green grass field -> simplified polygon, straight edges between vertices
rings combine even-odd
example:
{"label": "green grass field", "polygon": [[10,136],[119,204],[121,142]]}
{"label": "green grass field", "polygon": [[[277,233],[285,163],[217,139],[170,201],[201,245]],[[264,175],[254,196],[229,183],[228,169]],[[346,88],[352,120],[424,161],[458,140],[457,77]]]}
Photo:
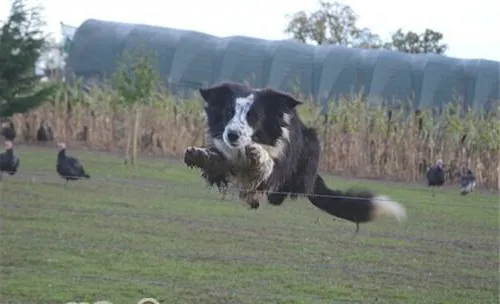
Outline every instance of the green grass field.
{"label": "green grass field", "polygon": [[498,195],[476,193],[462,198],[456,189],[442,190],[434,199],[425,187],[403,184],[347,180],[328,178],[331,187],[345,188],[355,184],[365,186],[398,200],[407,207],[409,219],[401,225],[389,218],[361,226],[360,234],[353,239],[354,224],[339,220],[334,221],[305,200],[287,201],[279,208],[264,203],[254,212],[234,196],[222,200],[220,194],[206,187],[196,171],[188,169],[179,162],[165,159],[142,160],[136,169],[124,168],[122,159],[111,154],[68,150],[69,155],[78,155],[93,178],[64,186],[64,181],[55,174],[56,149],[17,147],[21,160],[20,172],[14,176],[6,176],[1,183],[0,224],[0,303],[58,303],[108,300],[115,304],[137,303],[140,298],[153,297],[163,303],[354,303],[498,303],[499,267]]}

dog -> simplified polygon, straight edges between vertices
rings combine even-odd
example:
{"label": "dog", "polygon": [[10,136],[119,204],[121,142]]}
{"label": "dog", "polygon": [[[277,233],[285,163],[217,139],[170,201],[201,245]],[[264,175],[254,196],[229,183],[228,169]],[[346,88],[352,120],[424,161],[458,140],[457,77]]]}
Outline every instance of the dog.
{"label": "dog", "polygon": [[383,215],[391,216],[400,221],[406,218],[405,207],[385,196],[376,196],[371,191],[351,189],[347,191],[332,190],[327,187],[323,179],[318,173],[318,166],[320,154],[320,143],[315,129],[307,127],[298,116],[296,109],[302,102],[287,93],[268,88],[256,89],[244,84],[233,82],[223,82],[210,87],[198,89],[205,103],[206,127],[204,147],[188,147],[185,152],[184,161],[190,167],[197,167],[201,169],[203,178],[212,186],[216,184],[220,191],[225,191],[230,184],[235,185],[239,192],[239,196],[253,209],[258,209],[261,200],[266,198],[269,204],[280,206],[288,196],[293,200],[304,195],[316,207],[329,214],[355,223],[357,233],[360,223],[369,222]]}

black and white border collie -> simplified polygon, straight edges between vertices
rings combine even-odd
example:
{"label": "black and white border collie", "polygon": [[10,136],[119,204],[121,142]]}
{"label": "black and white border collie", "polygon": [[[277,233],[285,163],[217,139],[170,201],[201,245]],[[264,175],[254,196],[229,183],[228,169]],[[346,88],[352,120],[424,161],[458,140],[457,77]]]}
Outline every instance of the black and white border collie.
{"label": "black and white border collie", "polygon": [[262,89],[255,89],[240,83],[224,82],[199,91],[204,101],[207,124],[205,147],[189,147],[186,151],[184,160],[188,166],[200,168],[204,179],[211,185],[216,184],[220,190],[232,184],[238,188],[240,197],[253,209],[259,208],[259,201],[266,198],[270,204],[281,205],[287,196],[294,198],[305,195],[314,206],[334,216],[356,223],[358,231],[359,223],[368,222],[382,215],[389,215],[400,221],[407,217],[404,207],[384,196],[376,196],[369,191],[359,190],[338,191],[329,189],[318,172],[318,165],[320,154],[320,144],[315,130],[304,126],[295,109],[301,102],[289,94],[268,88]]}

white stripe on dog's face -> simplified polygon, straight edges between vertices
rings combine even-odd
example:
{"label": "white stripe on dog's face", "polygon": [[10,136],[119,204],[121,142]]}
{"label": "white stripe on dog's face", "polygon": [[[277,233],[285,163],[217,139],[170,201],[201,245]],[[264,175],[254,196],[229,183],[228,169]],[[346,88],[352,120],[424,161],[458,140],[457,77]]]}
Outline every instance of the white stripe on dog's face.
{"label": "white stripe on dog's face", "polygon": [[232,149],[238,149],[246,146],[252,143],[252,136],[254,132],[253,128],[249,125],[247,119],[247,115],[254,102],[254,97],[252,93],[250,96],[244,97],[236,98],[234,108],[234,114],[230,121],[227,124],[224,130],[223,135],[223,139],[225,144]]}

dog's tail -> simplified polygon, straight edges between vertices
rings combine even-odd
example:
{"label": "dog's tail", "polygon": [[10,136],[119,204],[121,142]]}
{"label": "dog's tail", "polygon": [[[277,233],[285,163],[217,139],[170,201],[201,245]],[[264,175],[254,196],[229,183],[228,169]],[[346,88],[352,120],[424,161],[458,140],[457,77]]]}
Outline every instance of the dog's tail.
{"label": "dog's tail", "polygon": [[375,196],[371,191],[352,189],[345,191],[332,190],[327,187],[322,177],[317,174],[314,187],[314,194],[307,196],[311,203],[323,211],[329,214],[355,223],[360,223],[372,221],[379,217],[384,215],[396,218],[400,222],[406,219],[406,212],[404,207],[398,203],[393,201],[385,196]]}

